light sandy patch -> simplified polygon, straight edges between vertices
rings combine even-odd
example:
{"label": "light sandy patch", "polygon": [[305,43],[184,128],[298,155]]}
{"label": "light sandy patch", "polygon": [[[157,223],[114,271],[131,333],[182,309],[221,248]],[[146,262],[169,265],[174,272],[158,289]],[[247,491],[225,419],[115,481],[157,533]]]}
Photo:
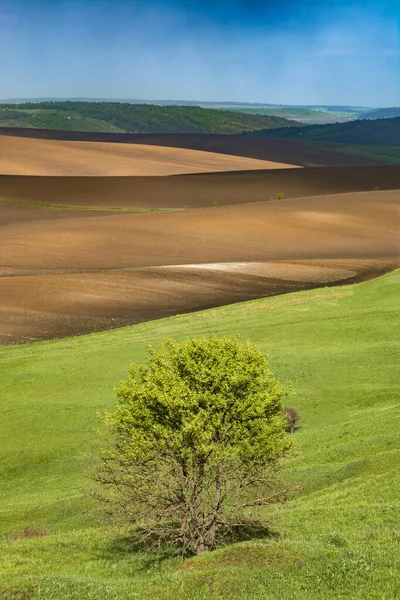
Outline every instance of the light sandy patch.
{"label": "light sandy patch", "polygon": [[325,280],[333,281],[355,276],[358,270],[340,267],[333,269],[329,266],[325,266],[289,263],[285,262],[228,262],[226,263],[218,263],[175,265],[170,265],[156,268],[161,269],[172,269],[177,270],[188,269],[192,270],[219,271],[227,273],[237,273],[286,281],[308,282],[317,280],[321,282]]}
{"label": "light sandy patch", "polygon": [[4,136],[0,136],[0,173],[9,175],[64,176],[161,176],[193,173],[294,168],[289,164],[195,150],[148,145],[117,143],[46,140]]}

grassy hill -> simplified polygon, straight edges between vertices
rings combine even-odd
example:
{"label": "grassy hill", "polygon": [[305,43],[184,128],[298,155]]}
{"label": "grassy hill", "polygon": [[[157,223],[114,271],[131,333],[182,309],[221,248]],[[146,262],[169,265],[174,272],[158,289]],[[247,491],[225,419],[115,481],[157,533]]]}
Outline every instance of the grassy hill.
{"label": "grassy hill", "polygon": [[389,108],[382,108],[369,111],[363,114],[360,118],[365,119],[374,119],[391,118],[400,117],[400,107],[393,107]]}
{"label": "grassy hill", "polygon": [[[79,338],[0,349],[2,389],[1,502],[0,599],[81,600],[143,600],[299,599],[330,600],[346,599],[391,600],[400,596],[400,553],[399,394],[398,367],[400,356],[399,306],[400,270],[370,282],[345,287],[327,288],[270,298]],[[96,522],[82,493],[97,434],[96,411],[114,405],[113,386],[125,377],[128,363],[145,359],[147,340],[155,343],[166,336],[178,339],[207,334],[237,334],[254,341],[269,352],[271,365],[283,382],[291,380],[298,395],[292,402],[305,418],[296,436],[297,454],[285,467],[287,478],[302,485],[297,498],[266,512],[273,534],[270,538],[252,539],[185,562],[160,551],[149,554],[133,552],[118,528]],[[34,527],[42,529],[43,537],[34,537]],[[24,538],[22,529],[31,525]]]}
{"label": "grassy hill", "polygon": [[363,114],[375,110],[369,107],[361,107],[342,105],[287,105],[268,103],[258,103],[223,101],[204,101],[200,100],[192,101],[177,99],[173,100],[145,99],[78,98],[72,97],[68,98],[19,98],[4,100],[0,100],[0,104],[14,105],[24,103],[43,103],[66,102],[117,103],[122,104],[170,106],[193,106],[238,112],[244,112],[275,115],[306,122],[315,117],[318,122],[346,121],[361,118]]}
{"label": "grassy hill", "polygon": [[252,105],[247,103],[239,104],[241,103],[199,103],[199,105],[208,108],[226,109],[228,110],[279,116],[296,120],[302,123],[309,124],[321,124],[337,122],[345,122],[359,118],[363,118],[363,114],[373,110],[365,107],[338,106],[322,105],[288,105],[256,104]]}
{"label": "grassy hill", "polygon": [[313,125],[301,128],[277,129],[272,132],[267,130],[263,131],[259,131],[249,134],[262,137],[274,137],[314,141],[319,141],[352,144],[361,144],[385,146],[400,146],[400,117],[389,119],[363,120],[352,121],[345,123],[339,123],[323,125]]}
{"label": "grassy hill", "polygon": [[385,146],[363,145],[357,145],[342,143],[334,143],[330,142],[320,143],[317,142],[313,144],[314,148],[334,153],[339,154],[376,161],[393,165],[400,164],[400,146]]}
{"label": "grassy hill", "polygon": [[[259,106],[237,105],[233,106],[225,105],[217,105],[216,109],[225,111],[255,115],[274,116],[298,121],[298,122],[307,124],[322,123],[330,123],[344,120],[332,114],[321,111],[299,107],[287,107]],[[205,109],[208,105],[204,105]]]}
{"label": "grassy hill", "polygon": [[115,133],[207,133],[234,134],[262,129],[298,126],[298,123],[276,116],[266,116],[214,110],[191,106],[175,106],[137,105],[125,103],[99,102],[71,102],[48,102],[0,105],[0,127],[13,127]]}
{"label": "grassy hill", "polygon": [[359,118],[363,113],[367,112],[372,109],[368,107],[361,107],[345,105],[304,105],[304,108],[315,110],[319,110],[327,113],[333,116],[340,117],[346,120],[353,120]]}

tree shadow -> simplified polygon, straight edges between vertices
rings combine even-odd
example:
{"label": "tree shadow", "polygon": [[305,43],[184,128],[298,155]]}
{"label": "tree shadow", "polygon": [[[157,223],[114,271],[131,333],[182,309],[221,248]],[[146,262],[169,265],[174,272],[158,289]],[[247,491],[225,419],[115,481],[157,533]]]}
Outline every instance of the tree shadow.
{"label": "tree shadow", "polygon": [[[138,563],[138,569],[144,571],[154,568],[159,568],[167,561],[179,558],[183,559],[192,558],[194,554],[178,546],[168,542],[156,534],[146,535],[146,540],[144,544],[143,539],[143,534],[147,534],[145,529],[138,529],[115,537],[107,546],[107,554],[115,559],[116,556],[123,557],[130,555],[134,555]],[[237,543],[255,540],[278,539],[281,535],[276,531],[272,530],[270,526],[259,523],[251,523],[249,524],[233,525],[223,528],[218,536],[215,550],[225,548]]]}
{"label": "tree shadow", "polygon": [[222,532],[218,540],[218,548],[232,544],[259,539],[276,539],[280,537],[280,534],[269,526],[261,523],[251,523],[242,525],[230,526],[226,532]]}
{"label": "tree shadow", "polygon": [[127,533],[116,536],[107,546],[107,553],[111,556],[115,558],[116,556],[123,557],[130,555],[134,555],[138,563],[139,570],[147,570],[155,567],[159,567],[165,562],[183,554],[180,549],[169,544],[155,535],[151,536],[147,536],[146,543],[143,543],[143,534],[144,530],[139,529]]}

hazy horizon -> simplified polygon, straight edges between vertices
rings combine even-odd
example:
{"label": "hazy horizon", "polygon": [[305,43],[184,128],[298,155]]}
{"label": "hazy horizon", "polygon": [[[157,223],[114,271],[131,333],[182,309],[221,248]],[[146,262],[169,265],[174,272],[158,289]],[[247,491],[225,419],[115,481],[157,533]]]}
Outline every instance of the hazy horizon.
{"label": "hazy horizon", "polygon": [[324,104],[280,104],[253,102],[225,100],[205,100],[203,99],[193,100],[165,98],[123,98],[81,97],[22,97],[20,98],[0,98],[0,103],[29,103],[52,102],[101,102],[143,104],[155,104],[162,103],[163,105],[172,106],[174,102],[178,105],[182,104],[193,105],[214,105],[253,106],[268,107],[266,106],[277,107],[329,107],[327,106],[338,108],[344,107],[373,109],[378,108],[398,108],[398,106],[390,105],[385,106],[381,105],[370,106],[364,105],[334,104],[330,103]]}
{"label": "hazy horizon", "polygon": [[327,0],[280,0],[222,0],[218,3],[209,1],[161,0],[150,1],[138,0],[28,0],[0,1],[1,74],[0,97],[4,100],[50,98],[54,100],[68,98],[149,101],[233,102],[296,105],[335,105],[369,107],[391,107],[400,105],[399,48],[400,4],[395,0],[336,0],[334,8]]}

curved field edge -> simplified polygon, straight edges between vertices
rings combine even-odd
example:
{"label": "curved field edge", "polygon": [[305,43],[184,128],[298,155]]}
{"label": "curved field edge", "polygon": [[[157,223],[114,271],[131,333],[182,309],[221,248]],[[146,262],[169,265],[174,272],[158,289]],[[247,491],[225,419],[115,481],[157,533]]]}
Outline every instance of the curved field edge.
{"label": "curved field edge", "polygon": [[17,205],[32,206],[44,208],[80,211],[108,211],[133,212],[137,213],[148,212],[169,212],[183,210],[182,208],[172,208],[150,207],[146,208],[136,207],[112,207],[69,205],[54,204],[23,200],[12,198],[4,198],[0,197],[0,203]]}
{"label": "curved field edge", "polygon": [[[400,550],[399,399],[398,367],[400,355],[399,306],[400,270],[368,282],[336,288],[324,288],[240,304],[82,337],[0,349],[3,397],[2,424],[2,546],[0,597],[23,598],[22,591],[41,599],[134,599],[207,599],[344,598],[393,599],[399,595]],[[296,434],[297,456],[285,466],[287,477],[303,486],[296,499],[267,511],[276,537],[249,541],[182,563],[177,558],[131,553],[119,530],[95,524],[82,492],[96,437],[96,411],[114,405],[113,386],[125,376],[128,363],[145,359],[147,340],[156,343],[166,336],[181,339],[198,335],[237,335],[258,343],[269,355],[272,367],[283,381],[291,380],[297,394],[292,402],[305,418]],[[45,526],[52,534],[37,539],[9,539],[27,524]]]}
{"label": "curved field edge", "polygon": [[282,192],[285,199],[320,195],[381,190],[394,190],[400,188],[400,166],[381,165],[368,168],[360,167],[312,167],[301,169],[280,169],[194,174],[161,177],[107,176],[70,177],[22,176],[0,175],[0,197],[44,204],[71,206],[78,205],[86,206],[142,208],[161,208],[190,206],[192,208],[209,207],[216,201],[219,205],[248,203],[267,200]]}

